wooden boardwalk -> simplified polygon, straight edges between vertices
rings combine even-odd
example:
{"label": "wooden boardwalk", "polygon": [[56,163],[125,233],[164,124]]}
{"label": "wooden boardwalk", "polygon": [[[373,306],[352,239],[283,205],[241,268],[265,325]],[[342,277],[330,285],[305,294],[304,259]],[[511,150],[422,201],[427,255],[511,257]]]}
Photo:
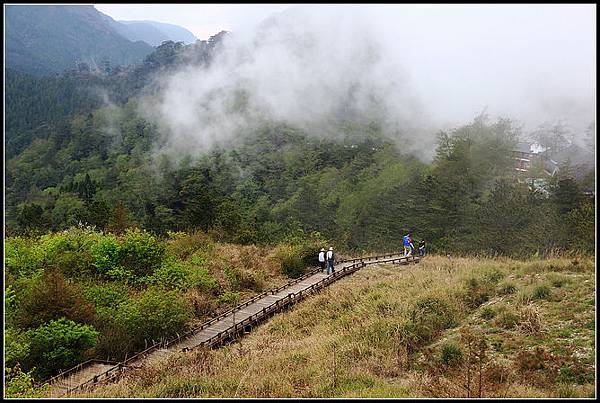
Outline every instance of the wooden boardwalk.
{"label": "wooden boardwalk", "polygon": [[80,385],[94,379],[94,377],[99,375],[113,368],[117,363],[110,364],[106,362],[98,361],[91,361],[81,366],[76,370],[71,372],[68,376],[60,377],[51,382],[50,396],[53,397],[61,396]]}
{"label": "wooden boardwalk", "polygon": [[406,257],[400,254],[391,254],[343,261],[336,264],[335,273],[329,275],[319,270],[315,270],[279,288],[265,292],[212,319],[201,326],[186,333],[166,343],[156,344],[147,349],[120,363],[113,363],[97,360],[91,360],[51,379],[50,397],[63,396],[76,389],[91,387],[101,381],[114,378],[129,367],[138,367],[158,362],[176,353],[200,347],[211,348],[238,337],[255,324],[267,318],[271,315],[347,275],[369,264],[387,263],[405,264],[418,262],[419,258],[414,256]]}

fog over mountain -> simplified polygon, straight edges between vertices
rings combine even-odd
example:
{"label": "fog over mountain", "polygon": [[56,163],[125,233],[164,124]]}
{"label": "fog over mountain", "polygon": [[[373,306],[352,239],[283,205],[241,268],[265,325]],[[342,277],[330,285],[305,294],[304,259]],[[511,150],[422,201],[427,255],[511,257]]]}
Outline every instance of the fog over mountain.
{"label": "fog over mountain", "polygon": [[125,27],[121,32],[127,38],[132,41],[142,40],[153,46],[159,46],[163,41],[171,40],[176,42],[181,41],[188,45],[196,42],[197,38],[189,31],[182,27],[176,25],[151,21],[127,21],[122,20],[117,21]]}
{"label": "fog over mountain", "polygon": [[313,135],[337,136],[336,123],[342,118],[364,121],[378,120],[387,135],[409,149],[430,155],[437,131],[467,122],[484,110],[492,117],[503,116],[513,118],[526,132],[547,121],[563,120],[577,133],[584,131],[595,116],[595,16],[593,5],[532,5],[526,6],[501,5],[485,6],[318,5],[292,7],[257,24],[238,24],[224,42],[222,51],[210,67],[187,66],[171,76],[161,78],[166,84],[159,101],[154,100],[144,105],[144,111],[168,133],[167,144],[173,150],[201,150],[232,142],[252,128],[266,121],[281,122],[309,130]]}

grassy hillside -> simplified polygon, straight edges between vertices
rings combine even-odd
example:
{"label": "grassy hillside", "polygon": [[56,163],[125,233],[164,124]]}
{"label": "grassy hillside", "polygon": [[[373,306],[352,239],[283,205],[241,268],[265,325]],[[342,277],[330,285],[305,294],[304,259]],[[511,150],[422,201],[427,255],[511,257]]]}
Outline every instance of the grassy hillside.
{"label": "grassy hillside", "polygon": [[102,386],[91,392],[81,393],[80,397],[464,397],[594,397],[595,278],[593,260],[588,258],[517,261],[508,259],[488,260],[432,256],[413,266],[370,265],[270,320],[237,343],[213,351],[196,351],[177,355],[165,362],[129,373],[117,383]]}

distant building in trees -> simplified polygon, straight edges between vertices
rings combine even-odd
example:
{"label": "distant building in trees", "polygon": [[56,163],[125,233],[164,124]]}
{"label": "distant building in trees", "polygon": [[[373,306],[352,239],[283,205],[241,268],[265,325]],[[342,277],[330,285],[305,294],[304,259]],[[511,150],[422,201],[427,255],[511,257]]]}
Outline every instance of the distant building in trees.
{"label": "distant building in trees", "polygon": [[593,152],[573,142],[566,146],[562,146],[556,151],[542,146],[536,143],[522,142],[518,142],[512,150],[512,156],[515,162],[514,167],[517,172],[522,175],[524,180],[533,184],[536,188],[540,188],[544,186],[548,178],[558,175],[561,170],[569,166],[569,173],[577,182],[583,185],[584,191],[587,194],[593,195],[593,185],[590,189],[588,178],[591,172],[595,172],[595,160]]}
{"label": "distant building in trees", "polygon": [[536,143],[518,142],[513,149],[512,152],[513,159],[515,160],[515,169],[520,172],[528,172],[533,166],[537,162],[544,158],[541,154],[545,151],[545,148]]}

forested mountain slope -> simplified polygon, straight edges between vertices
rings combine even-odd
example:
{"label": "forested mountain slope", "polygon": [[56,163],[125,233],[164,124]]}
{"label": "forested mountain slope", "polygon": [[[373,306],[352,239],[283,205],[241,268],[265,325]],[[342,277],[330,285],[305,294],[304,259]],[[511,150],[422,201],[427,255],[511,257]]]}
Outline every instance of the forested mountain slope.
{"label": "forested mountain slope", "polygon": [[[565,175],[549,178],[545,191],[534,187],[515,171],[511,148],[522,134],[508,118],[490,121],[483,115],[460,127],[438,133],[436,157],[431,161],[418,160],[383,133],[377,118],[357,120],[351,113],[335,119],[336,136],[331,138],[281,122],[266,121],[259,127],[247,128],[242,139],[228,147],[217,147],[204,153],[177,159],[159,150],[168,135],[141,113],[140,105],[155,102],[165,78],[182,66],[205,66],[211,64],[226,32],[188,46],[168,41],[146,57],[142,63],[117,71],[81,71],[49,78],[7,74],[7,108],[6,219],[8,233],[57,231],[81,222],[94,225],[99,229],[114,228],[114,221],[120,218],[120,225],[136,225],[161,235],[170,230],[202,229],[213,234],[218,240],[243,243],[274,243],[296,233],[318,232],[350,251],[396,249],[402,233],[410,230],[440,250],[519,255],[565,250],[594,250],[594,205],[566,169]],[[415,135],[406,133],[407,141]]]}
{"label": "forested mountain slope", "polygon": [[5,10],[5,24],[6,46],[5,53],[6,67],[36,74],[49,74],[75,68],[78,61],[93,65],[100,65],[107,62],[112,66],[126,65],[140,61],[152,51],[152,46],[142,41],[133,42],[124,37],[116,31],[114,25],[119,24],[111,18],[97,11],[93,6],[77,5],[6,5]]}
{"label": "forested mountain slope", "polygon": [[10,68],[6,69],[5,95],[6,115],[6,129],[5,144],[7,148],[6,157],[10,159],[36,138],[47,136],[48,127],[63,123],[74,115],[88,113],[102,106],[109,104],[123,105],[131,96],[138,95],[144,89],[148,92],[152,92],[161,80],[153,80],[157,75],[174,68],[185,61],[200,64],[209,62],[212,56],[212,50],[226,33],[221,33],[206,41],[202,41],[185,47],[180,43],[169,41],[156,48],[138,64],[121,68],[101,69],[82,68],[78,70],[50,76],[39,76]]}

